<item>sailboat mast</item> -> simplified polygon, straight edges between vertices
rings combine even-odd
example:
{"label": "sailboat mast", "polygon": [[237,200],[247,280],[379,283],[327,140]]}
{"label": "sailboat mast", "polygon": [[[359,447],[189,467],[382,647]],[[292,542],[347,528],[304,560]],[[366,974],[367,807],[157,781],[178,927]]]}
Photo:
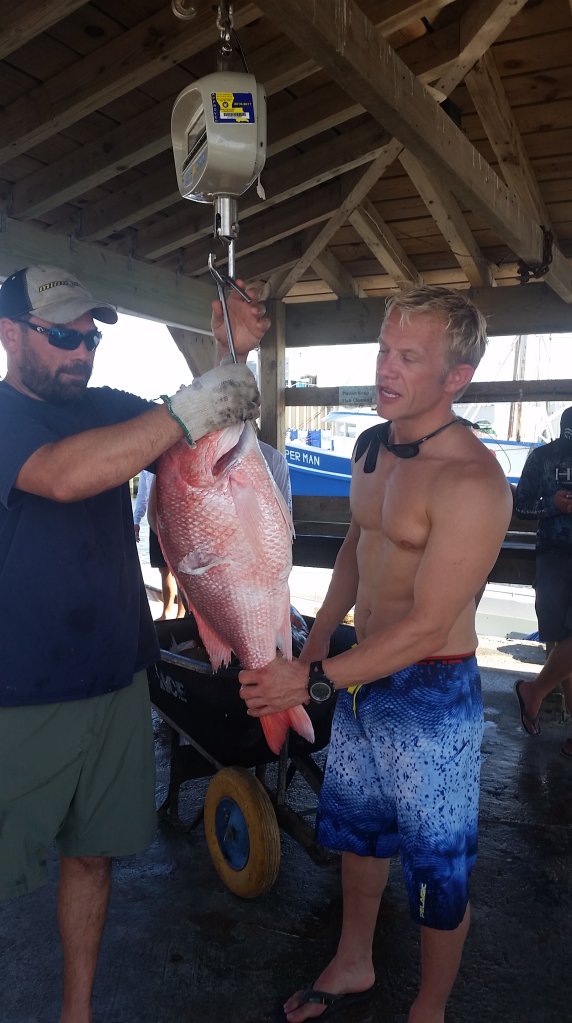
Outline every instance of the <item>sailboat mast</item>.
{"label": "sailboat mast", "polygon": [[[524,380],[525,376],[526,358],[526,351],[528,335],[519,335],[515,340],[513,371],[513,380]],[[508,440],[521,441],[522,410],[522,401],[519,397],[519,400],[511,402],[510,407],[508,430]]]}

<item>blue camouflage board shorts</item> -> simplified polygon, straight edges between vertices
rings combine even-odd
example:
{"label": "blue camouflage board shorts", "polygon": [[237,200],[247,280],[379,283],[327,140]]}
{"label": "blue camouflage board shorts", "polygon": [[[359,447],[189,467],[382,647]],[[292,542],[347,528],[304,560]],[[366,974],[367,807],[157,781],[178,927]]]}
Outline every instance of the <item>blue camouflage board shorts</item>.
{"label": "blue camouflage board shorts", "polygon": [[479,671],[474,655],[461,655],[457,658],[429,659],[359,688],[355,694],[342,690],[338,695],[317,818],[317,840],[326,847],[363,856],[388,858],[400,852],[412,918],[424,926],[450,931],[461,923],[468,903],[468,880],[476,858],[480,768],[480,750],[483,728],[483,712]]}

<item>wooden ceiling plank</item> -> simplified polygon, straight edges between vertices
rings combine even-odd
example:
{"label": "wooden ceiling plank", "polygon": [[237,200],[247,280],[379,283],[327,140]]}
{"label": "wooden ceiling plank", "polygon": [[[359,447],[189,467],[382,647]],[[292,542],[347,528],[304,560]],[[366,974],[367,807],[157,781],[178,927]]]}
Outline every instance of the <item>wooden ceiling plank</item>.
{"label": "wooden ceiling plank", "polygon": [[394,139],[385,145],[382,151],[370,165],[358,181],[350,190],[339,209],[318,234],[310,246],[290,272],[277,293],[276,298],[284,298],[290,288],[314,261],[342,224],[347,220],[350,213],[359,205],[388,166],[397,158],[402,147],[400,143]]}
{"label": "wooden ceiling plank", "polygon": [[183,201],[178,189],[174,165],[168,165],[145,177],[135,186],[128,186],[97,202],[91,203],[81,211],[78,236],[86,240],[92,241],[105,239],[109,234],[123,230],[135,222],[141,221],[174,205]]}
{"label": "wooden ceiling plank", "polygon": [[[326,70],[389,131],[419,158],[437,180],[442,179],[454,194],[482,216],[516,254],[528,263],[538,263],[542,260],[544,239],[540,225],[532,221],[523,207],[423,87],[351,0],[338,0],[333,18],[319,4],[307,5],[304,0],[260,0],[259,6],[270,17]],[[572,302],[572,274],[570,265],[556,246],[545,279],[565,301]]]}
{"label": "wooden ceiling plank", "polygon": [[326,246],[315,260],[313,266],[320,277],[331,289],[338,298],[364,298],[365,294],[357,282],[347,271],[331,251]]}
{"label": "wooden ceiling plank", "polygon": [[[171,66],[200,52],[219,39],[211,10],[209,6],[187,25],[176,19],[170,10],[164,10],[102,47],[18,100],[6,106],[0,114],[1,138],[0,163],[25,151],[97,109],[109,103],[164,71]],[[293,56],[281,47],[279,54],[274,53],[264,64],[264,47],[258,58],[254,57],[251,64],[260,80],[265,81],[269,95],[316,71],[315,61]],[[234,13],[235,30],[257,19],[260,12],[252,3],[243,3]],[[38,7],[64,7],[64,0]],[[376,17],[376,25],[383,31],[385,19]],[[410,5],[406,5],[400,17],[407,18]],[[391,20],[395,20],[395,12],[392,8]]]}
{"label": "wooden ceiling plank", "polygon": [[[133,29],[108,43],[0,111],[0,163],[39,144],[49,137],[166,70],[171,66],[215,43],[220,36],[210,7],[199,12],[194,20],[186,24],[175,18],[169,6]],[[236,29],[259,17],[259,9],[250,3],[245,3],[234,15]]]}
{"label": "wooden ceiling plank", "polygon": [[490,265],[484,257],[471,231],[455,198],[444,189],[436,187],[420,162],[405,149],[400,156],[400,161],[414,184],[457,261],[464,271],[470,284],[475,287],[494,286],[494,279]]}
{"label": "wooden ceiling plank", "polygon": [[268,133],[267,156],[268,158],[355,118],[364,112],[361,104],[349,103],[347,95],[331,82],[311,92],[309,96],[303,96],[274,113],[270,104],[268,115]]}
{"label": "wooden ceiling plank", "polygon": [[366,197],[362,202],[349,216],[349,221],[367,245],[382,266],[398,286],[404,286],[422,283],[422,278],[389,227],[381,217],[372,203]]}
{"label": "wooden ceiling plank", "polygon": [[489,52],[484,55],[467,77],[465,83],[485,131],[498,160],[500,168],[507,186],[515,191],[521,202],[538,221],[547,229],[551,227],[550,218],[524,146],[522,138],[506,96],[493,54]]}
{"label": "wooden ceiling plank", "polygon": [[39,34],[48,30],[55,24],[86,4],[87,0],[21,0],[15,5],[12,0],[3,0],[0,4],[0,23],[3,27],[0,31],[0,60],[24,45]]}
{"label": "wooden ceiling plank", "polygon": [[160,103],[122,125],[118,125],[89,144],[78,148],[61,159],[41,169],[13,186],[10,213],[13,217],[29,219],[39,217],[48,210],[53,209],[106,182],[116,175],[162,152],[171,144],[170,122],[172,100]]}

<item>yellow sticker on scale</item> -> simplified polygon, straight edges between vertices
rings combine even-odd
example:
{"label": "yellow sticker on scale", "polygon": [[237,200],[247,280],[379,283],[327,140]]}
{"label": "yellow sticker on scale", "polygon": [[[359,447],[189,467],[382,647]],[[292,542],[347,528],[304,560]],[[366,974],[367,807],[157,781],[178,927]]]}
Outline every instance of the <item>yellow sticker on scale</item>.
{"label": "yellow sticker on scale", "polygon": [[248,92],[221,92],[211,92],[211,99],[213,110],[213,116],[215,123],[254,123],[254,113],[253,94]]}

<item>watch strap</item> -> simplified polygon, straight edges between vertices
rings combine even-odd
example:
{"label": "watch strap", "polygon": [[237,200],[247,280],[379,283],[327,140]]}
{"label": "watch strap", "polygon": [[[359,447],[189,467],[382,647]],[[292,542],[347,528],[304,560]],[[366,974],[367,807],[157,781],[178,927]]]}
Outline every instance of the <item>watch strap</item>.
{"label": "watch strap", "polygon": [[323,668],[323,664],[321,660],[310,662],[309,677],[309,682],[316,678],[328,678]]}

